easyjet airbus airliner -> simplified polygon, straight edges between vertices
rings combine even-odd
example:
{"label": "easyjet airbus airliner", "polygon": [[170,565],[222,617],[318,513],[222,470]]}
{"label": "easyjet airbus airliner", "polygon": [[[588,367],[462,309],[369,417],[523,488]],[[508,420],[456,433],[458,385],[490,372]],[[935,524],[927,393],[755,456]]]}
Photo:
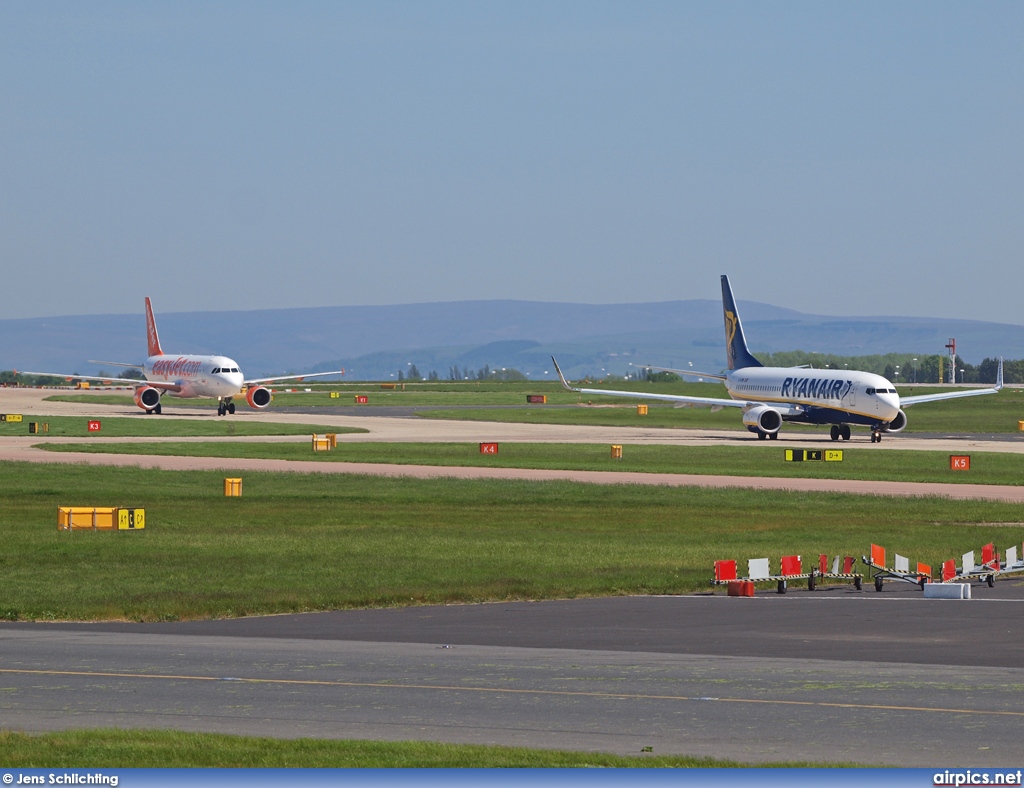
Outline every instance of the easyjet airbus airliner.
{"label": "easyjet airbus airliner", "polygon": [[[145,379],[117,379],[137,385],[134,396],[135,403],[149,414],[162,412],[161,400],[164,395],[186,398],[216,398],[218,402],[218,415],[233,414],[235,410],[234,398],[242,395],[252,408],[261,409],[268,407],[271,401],[271,391],[262,384],[278,381],[293,380],[344,374],[344,370],[300,375],[292,375],[246,380],[235,361],[225,356],[213,355],[183,355],[165,354],[161,347],[150,299],[145,297],[148,356],[142,364],[134,364],[121,362],[95,361],[91,363],[141,369]],[[110,377],[41,372],[21,372],[25,374],[80,378],[88,380],[111,381]]]}
{"label": "easyjet airbus airliner", "polygon": [[996,393],[1003,387],[1003,364],[1000,358],[995,387],[963,390],[900,398],[893,383],[881,376],[868,372],[844,370],[766,367],[749,353],[728,277],[723,275],[721,279],[728,368],[724,376],[680,370],[671,371],[723,381],[730,399],[577,388],[569,384],[552,357],[563,386],[578,393],[631,397],[710,407],[714,409],[733,407],[742,409],[744,425],[760,439],[776,439],[783,422],[831,426],[832,441],[851,439],[851,424],[870,427],[872,442],[880,442],[884,433],[898,433],[906,427],[907,418],[903,408],[926,402]]}

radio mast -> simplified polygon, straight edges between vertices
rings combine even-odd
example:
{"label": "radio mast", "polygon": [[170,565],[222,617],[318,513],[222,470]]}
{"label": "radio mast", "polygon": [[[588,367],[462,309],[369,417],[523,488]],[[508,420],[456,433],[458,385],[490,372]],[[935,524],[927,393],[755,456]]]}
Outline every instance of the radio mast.
{"label": "radio mast", "polygon": [[949,343],[944,347],[949,350],[950,366],[950,382],[955,384],[956,380],[956,342],[955,338],[949,338]]}

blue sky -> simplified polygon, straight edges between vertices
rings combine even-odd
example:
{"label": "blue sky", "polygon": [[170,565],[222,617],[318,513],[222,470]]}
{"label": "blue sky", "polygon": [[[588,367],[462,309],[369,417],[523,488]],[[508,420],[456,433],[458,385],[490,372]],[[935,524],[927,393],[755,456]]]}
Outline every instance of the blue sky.
{"label": "blue sky", "polygon": [[1021,251],[1024,247],[1024,3],[515,2],[233,3],[7,3],[0,6],[0,246],[5,317],[140,311],[144,294],[163,312],[510,298],[599,303],[718,298],[718,273],[730,273],[737,296],[816,313],[936,315],[1024,323]]}

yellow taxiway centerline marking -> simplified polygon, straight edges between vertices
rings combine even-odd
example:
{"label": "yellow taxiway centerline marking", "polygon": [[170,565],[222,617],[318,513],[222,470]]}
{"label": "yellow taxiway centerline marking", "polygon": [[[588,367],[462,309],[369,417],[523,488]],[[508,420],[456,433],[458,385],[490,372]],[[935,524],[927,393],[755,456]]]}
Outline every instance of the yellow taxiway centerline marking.
{"label": "yellow taxiway centerline marking", "polygon": [[1018,717],[1024,717],[1024,711],[1015,711],[928,707],[830,702],[665,695],[554,690],[407,684],[403,683],[330,681],[326,680],[273,679],[230,677],[54,670],[0,669],[0,674],[70,676],[219,682],[226,681],[255,684],[271,684],[392,689],[410,689],[465,692],[621,699],[692,701],[873,710],[922,712],[952,714],[992,715]]}

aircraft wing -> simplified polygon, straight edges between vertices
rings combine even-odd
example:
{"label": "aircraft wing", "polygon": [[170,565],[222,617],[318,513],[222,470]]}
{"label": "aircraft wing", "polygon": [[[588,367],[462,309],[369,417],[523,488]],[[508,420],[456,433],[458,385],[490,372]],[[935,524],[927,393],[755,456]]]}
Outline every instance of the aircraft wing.
{"label": "aircraft wing", "polygon": [[101,376],[63,373],[29,371],[15,370],[15,375],[20,374],[27,375],[57,377],[67,380],[84,380],[137,385],[146,385],[164,391],[177,392],[181,390],[181,386],[175,383],[151,381],[143,379],[130,379],[113,376]]}
{"label": "aircraft wing", "polygon": [[629,364],[638,368],[670,372],[683,376],[690,376],[714,379],[715,380],[726,381],[725,375],[701,372],[690,369],[685,369],[668,368],[650,365],[641,365]]}
{"label": "aircraft wing", "polygon": [[247,386],[286,380],[296,380],[300,381],[308,378],[338,375],[344,375],[344,369],[336,371],[316,373],[309,373],[302,375],[297,375],[279,376],[248,380],[244,381],[243,386]]}
{"label": "aircraft wing", "polygon": [[573,392],[601,395],[619,396],[636,398],[657,400],[717,408],[730,407],[742,408],[750,404],[743,400],[701,397],[684,395],[657,394],[632,391],[622,391],[603,389],[596,389],[576,388],[568,383],[553,356],[552,358],[555,368],[563,386]]}
{"label": "aircraft wing", "polygon": [[917,404],[942,400],[998,393],[1003,387],[1003,360],[1000,359],[997,372],[997,379],[994,387],[983,389],[971,389],[907,397],[900,397],[900,404],[902,408]]}

